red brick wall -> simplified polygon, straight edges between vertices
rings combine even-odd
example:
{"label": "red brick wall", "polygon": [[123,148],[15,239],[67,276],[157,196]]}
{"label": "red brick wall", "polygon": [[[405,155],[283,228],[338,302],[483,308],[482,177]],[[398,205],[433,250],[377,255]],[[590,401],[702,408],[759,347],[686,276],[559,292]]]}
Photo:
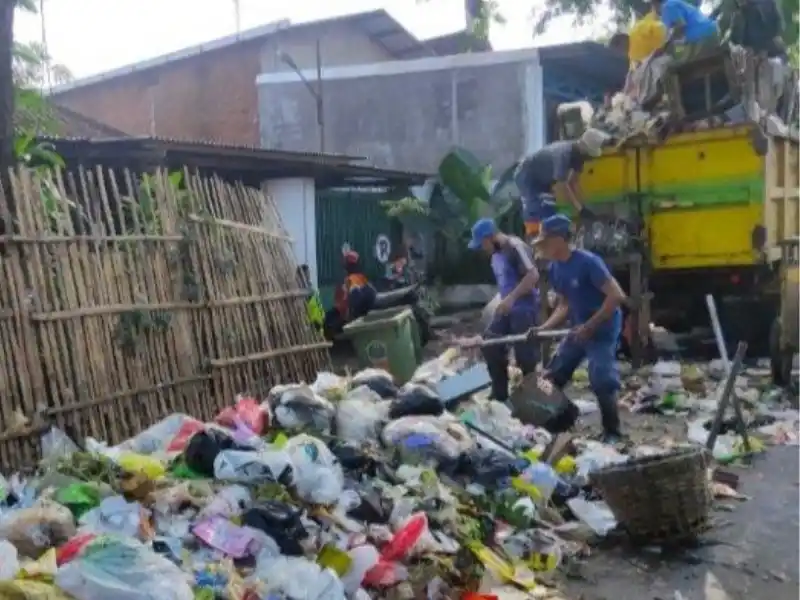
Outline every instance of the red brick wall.
{"label": "red brick wall", "polygon": [[260,42],[254,41],[193,57],[160,67],[63,92],[54,96],[57,102],[71,109],[133,135],[151,135],[170,138],[215,141],[232,144],[259,145],[256,78],[260,71]]}

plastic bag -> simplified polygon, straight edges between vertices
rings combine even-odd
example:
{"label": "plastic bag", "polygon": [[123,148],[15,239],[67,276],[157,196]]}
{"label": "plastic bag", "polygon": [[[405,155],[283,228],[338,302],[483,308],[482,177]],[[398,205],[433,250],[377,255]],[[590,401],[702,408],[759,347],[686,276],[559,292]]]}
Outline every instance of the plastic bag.
{"label": "plastic bag", "polygon": [[192,530],[195,535],[209,546],[234,558],[242,558],[252,553],[255,549],[255,537],[245,528],[235,525],[225,518],[220,516],[214,516],[196,523]]}
{"label": "plastic bag", "polygon": [[236,485],[221,489],[207,505],[201,511],[201,516],[210,516],[217,515],[229,518],[240,516],[252,503],[251,495],[248,489],[242,486]]}
{"label": "plastic bag", "polygon": [[323,442],[310,436],[302,434],[290,439],[284,448],[291,460],[294,468],[296,490],[300,498],[308,502],[327,505],[336,504],[344,490],[344,476],[342,468],[335,456]]}
{"label": "plastic bag", "polygon": [[238,422],[243,423],[249,430],[258,435],[262,434],[269,425],[268,414],[253,397],[237,396],[235,406],[226,408],[216,417],[215,422],[226,427],[232,428],[236,427]]}
{"label": "plastic bag", "polygon": [[314,382],[310,387],[314,393],[323,397],[332,402],[337,402],[344,398],[348,388],[348,383],[345,378],[329,372],[320,372]]}
{"label": "plastic bag", "polygon": [[617,526],[617,522],[608,506],[605,502],[597,501],[592,502],[579,497],[566,500],[567,506],[577,518],[591,528],[597,535],[604,536]]}
{"label": "plastic bag", "polygon": [[464,426],[457,422],[440,417],[420,416],[410,416],[393,421],[384,427],[381,437],[385,445],[392,447],[400,451],[409,463],[431,459],[438,460],[442,458],[453,460],[474,447],[473,439]]}
{"label": "plastic bag", "polygon": [[32,580],[17,580],[13,581],[6,581],[0,582],[0,598],[7,600],[73,600],[72,598],[53,585],[47,582]]}
{"label": "plastic bag", "polygon": [[20,566],[18,552],[15,546],[6,540],[0,540],[0,581],[7,581],[13,579],[19,571]]}
{"label": "plastic bag", "polygon": [[75,535],[76,529],[71,511],[66,507],[52,502],[42,502],[32,507],[14,511],[5,516],[0,523],[0,538],[5,539],[12,543],[21,555],[33,558],[40,556],[43,552],[51,547],[62,544]]}
{"label": "plastic bag", "polygon": [[377,439],[381,423],[388,419],[390,402],[382,400],[378,394],[365,386],[361,386],[347,393],[345,398],[337,405],[336,420],[336,431],[339,438],[352,443],[357,444]]}
{"label": "plastic bag", "polygon": [[304,430],[311,430],[323,433],[329,433],[335,410],[334,406],[326,399],[314,393],[310,387],[305,385],[298,385],[283,388],[279,393],[274,387],[270,394],[269,403],[273,410],[275,419],[279,425],[285,429],[293,431]]}
{"label": "plastic bag", "polygon": [[[279,550],[278,554],[297,556],[304,554],[301,542],[310,536],[303,524],[300,511],[281,501],[271,500],[262,503],[246,511],[242,516],[241,523],[250,529],[260,532],[273,541]],[[264,550],[269,548],[263,546],[258,558],[264,558]]]}
{"label": "plastic bag", "polygon": [[264,597],[271,595],[278,595],[295,600],[344,600],[345,596],[344,585],[336,574],[331,569],[325,569],[303,557],[280,557],[261,561],[257,564],[255,576],[261,583],[257,591]]}
{"label": "plastic bag", "polygon": [[75,559],[60,568],[56,575],[55,582],[58,587],[78,600],[181,600],[193,600],[194,596],[185,574],[179,567],[135,540],[113,536],[102,536],[87,544]]}
{"label": "plastic bag", "polygon": [[120,450],[146,455],[166,451],[174,442],[182,428],[192,426],[191,424],[200,422],[188,415],[179,413],[170,416],[157,423],[116,447]]}
{"label": "plastic bag", "polygon": [[79,520],[81,533],[92,533],[97,535],[108,534],[115,534],[136,538],[140,531],[142,508],[138,503],[128,503],[121,495],[104,499],[97,507],[85,513]]}
{"label": "plastic bag", "polygon": [[389,412],[389,418],[393,420],[406,416],[421,415],[427,415],[436,416],[441,415],[444,411],[444,405],[438,394],[432,389],[426,385],[417,383],[408,383],[399,392],[397,398],[392,401]]}
{"label": "plastic bag", "polygon": [[392,375],[383,369],[368,368],[359,372],[352,378],[352,387],[366,386],[384,399],[391,399],[397,396],[398,389],[394,382]]}
{"label": "plastic bag", "polygon": [[166,468],[163,462],[154,457],[133,453],[125,453],[118,456],[115,462],[125,471],[129,473],[145,475],[148,479],[155,480],[162,478],[166,473]]}
{"label": "plastic bag", "polygon": [[47,462],[68,456],[77,451],[79,451],[79,447],[75,443],[65,432],[60,429],[52,426],[49,431],[43,435],[41,441],[43,461]]}
{"label": "plastic bag", "polygon": [[217,455],[214,461],[214,478],[221,481],[247,483],[268,482],[278,482],[290,485],[294,480],[294,471],[291,459],[285,450],[266,449],[261,451],[224,450]]}

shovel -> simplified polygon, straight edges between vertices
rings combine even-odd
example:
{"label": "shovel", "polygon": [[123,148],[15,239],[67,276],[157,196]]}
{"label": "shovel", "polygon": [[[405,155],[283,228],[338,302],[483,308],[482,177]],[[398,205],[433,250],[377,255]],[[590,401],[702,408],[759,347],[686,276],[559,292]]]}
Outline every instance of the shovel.
{"label": "shovel", "polygon": [[538,331],[533,328],[524,333],[497,337],[483,338],[478,343],[474,339],[464,340],[457,342],[461,347],[472,347],[481,348],[499,345],[520,343],[538,340],[553,339],[560,339],[566,337],[569,333],[569,329],[550,330]]}

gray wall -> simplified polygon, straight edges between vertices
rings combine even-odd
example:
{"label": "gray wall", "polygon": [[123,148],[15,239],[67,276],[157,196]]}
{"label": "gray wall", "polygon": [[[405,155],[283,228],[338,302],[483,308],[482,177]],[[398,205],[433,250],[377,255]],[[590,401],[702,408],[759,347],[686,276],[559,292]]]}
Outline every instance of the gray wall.
{"label": "gray wall", "polygon": [[[378,166],[432,172],[446,152],[456,145],[468,148],[482,160],[490,162],[496,170],[505,168],[519,157],[529,143],[529,113],[538,122],[541,118],[541,112],[530,108],[532,61],[524,61],[464,66],[460,65],[430,70],[430,58],[424,70],[323,80],[326,151],[367,157]],[[259,103],[262,145],[267,148],[312,151],[319,150],[319,135],[314,98],[302,82],[263,82],[259,82]],[[413,69],[415,61],[407,61],[408,69]],[[382,67],[374,64],[372,73]]]}

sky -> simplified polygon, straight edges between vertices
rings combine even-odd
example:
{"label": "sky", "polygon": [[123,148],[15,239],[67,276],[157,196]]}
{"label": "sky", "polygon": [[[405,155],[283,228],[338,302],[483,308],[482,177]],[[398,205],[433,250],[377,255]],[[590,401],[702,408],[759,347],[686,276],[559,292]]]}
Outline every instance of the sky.
{"label": "sky", "polygon": [[[236,28],[234,0],[41,0],[44,4],[44,18],[47,46],[54,61],[64,65],[78,78],[90,76],[232,34]],[[464,27],[463,0],[294,0],[287,2],[276,0],[240,0],[241,30],[286,18],[296,23],[380,8],[384,8],[413,34],[422,39],[456,31]],[[490,39],[495,49],[510,49],[578,41],[599,33],[596,29],[573,27],[568,18],[558,21],[543,35],[533,39],[530,13],[538,0],[499,0],[500,9],[507,22],[504,26],[492,25]],[[20,41],[42,41],[42,16],[18,12],[15,21],[15,38]]]}

